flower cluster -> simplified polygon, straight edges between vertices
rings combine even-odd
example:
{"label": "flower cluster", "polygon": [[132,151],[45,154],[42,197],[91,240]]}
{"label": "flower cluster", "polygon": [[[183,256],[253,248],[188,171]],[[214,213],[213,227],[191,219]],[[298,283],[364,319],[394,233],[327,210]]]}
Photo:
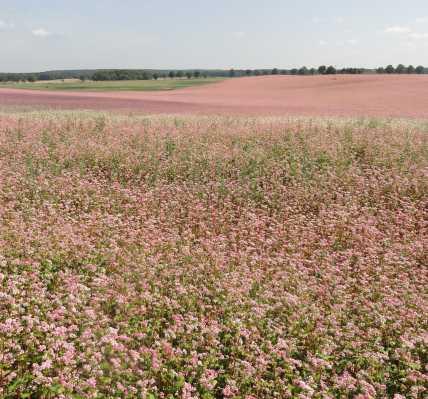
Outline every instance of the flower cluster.
{"label": "flower cluster", "polygon": [[427,396],[428,230],[428,136],[425,124],[408,121],[334,120],[204,117],[132,117],[62,112],[0,114],[0,398],[137,398],[158,399],[359,398],[422,398]]}

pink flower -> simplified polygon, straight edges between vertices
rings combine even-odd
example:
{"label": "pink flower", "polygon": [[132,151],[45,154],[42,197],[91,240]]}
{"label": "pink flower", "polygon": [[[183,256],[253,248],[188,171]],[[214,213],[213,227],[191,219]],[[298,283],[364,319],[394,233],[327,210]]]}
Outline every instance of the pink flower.
{"label": "pink flower", "polygon": [[236,392],[237,392],[236,387],[232,386],[229,384],[225,386],[222,391],[223,395],[227,398],[235,396]]}
{"label": "pink flower", "polygon": [[86,381],[87,385],[91,388],[96,388],[97,382],[95,378],[92,377],[90,378]]}

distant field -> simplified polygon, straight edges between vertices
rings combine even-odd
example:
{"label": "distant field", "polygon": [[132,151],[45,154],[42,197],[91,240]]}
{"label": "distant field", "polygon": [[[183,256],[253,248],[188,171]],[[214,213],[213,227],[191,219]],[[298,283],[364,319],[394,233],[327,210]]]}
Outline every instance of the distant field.
{"label": "distant field", "polygon": [[223,78],[201,78],[199,79],[179,79],[149,80],[115,81],[87,81],[83,82],[79,80],[67,80],[63,81],[59,80],[46,82],[42,81],[31,83],[12,83],[0,84],[0,88],[4,87],[7,88],[32,89],[37,90],[59,90],[82,91],[162,91],[173,90],[181,88],[196,86],[217,82],[225,79]]}
{"label": "distant field", "polygon": [[[395,117],[428,118],[428,75],[341,75],[339,76],[266,76],[220,80],[217,79],[174,80],[84,83],[78,82],[21,84],[16,86],[0,88],[0,108],[10,107],[70,109],[89,109],[162,114],[284,115],[307,116],[385,117]],[[176,88],[202,84],[186,90],[171,90]],[[50,90],[22,90],[29,88],[52,89]],[[211,82],[219,82],[215,84],[205,84]]]}

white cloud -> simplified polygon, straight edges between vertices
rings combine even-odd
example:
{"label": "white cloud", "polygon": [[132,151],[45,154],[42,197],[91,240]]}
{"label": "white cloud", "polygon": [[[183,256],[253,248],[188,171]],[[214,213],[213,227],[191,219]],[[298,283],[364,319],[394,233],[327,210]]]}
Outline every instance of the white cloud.
{"label": "white cloud", "polygon": [[415,42],[405,42],[404,45],[407,48],[413,50],[417,48],[417,45],[416,47]]}
{"label": "white cloud", "polygon": [[32,30],[32,35],[38,37],[47,37],[51,35],[52,33],[48,31],[43,28],[40,28]]}
{"label": "white cloud", "polygon": [[356,45],[360,42],[356,39],[349,39],[347,40],[342,40],[335,42],[335,45],[341,47],[357,46]]}
{"label": "white cloud", "polygon": [[16,26],[13,23],[4,21],[2,20],[0,20],[0,31],[3,30],[9,30],[14,28]]}
{"label": "white cloud", "polygon": [[322,19],[320,17],[316,16],[315,16],[311,18],[311,21],[316,24],[320,23],[321,21],[322,23]]}
{"label": "white cloud", "polygon": [[384,29],[383,33],[400,35],[402,39],[406,40],[403,44],[409,48],[416,48],[416,42],[419,41],[424,41],[424,40],[428,41],[428,33],[424,32],[423,33],[414,31],[414,30],[408,27],[402,26],[394,26]]}
{"label": "white cloud", "polygon": [[325,46],[329,43],[328,42],[324,40],[320,40],[319,43],[320,46]]}
{"label": "white cloud", "polygon": [[414,33],[409,34],[409,38],[412,39],[417,40],[421,40],[428,39],[428,33],[418,33],[414,32]]}
{"label": "white cloud", "polygon": [[335,17],[334,20],[336,23],[341,24],[345,22],[343,21],[345,21],[343,17]]}
{"label": "white cloud", "polygon": [[236,31],[238,32],[234,32],[232,33],[235,38],[242,39],[244,36],[245,38],[246,33],[242,31]]}
{"label": "white cloud", "polygon": [[411,31],[411,29],[407,27],[401,26],[393,26],[386,28],[384,31],[384,33],[391,34],[401,34],[410,33]]}
{"label": "white cloud", "polygon": [[428,17],[420,17],[416,19],[416,23],[428,23]]}

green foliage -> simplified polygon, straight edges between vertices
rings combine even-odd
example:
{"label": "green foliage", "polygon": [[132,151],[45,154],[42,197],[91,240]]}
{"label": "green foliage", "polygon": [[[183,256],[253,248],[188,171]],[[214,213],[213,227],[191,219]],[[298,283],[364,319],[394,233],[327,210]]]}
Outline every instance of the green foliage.
{"label": "green foliage", "polygon": [[66,82],[58,81],[53,82],[21,83],[12,85],[8,85],[8,87],[23,89],[43,90],[80,91],[156,91],[171,90],[183,88],[218,82],[224,78],[199,78],[186,80],[180,79],[131,80],[105,81],[64,81]]}
{"label": "green foliage", "polygon": [[333,75],[337,73],[336,68],[333,66],[329,66],[326,71],[325,73],[328,75]]}
{"label": "green foliage", "polygon": [[324,65],[320,66],[318,68],[318,73],[321,74],[325,74],[327,70],[327,67]]}

